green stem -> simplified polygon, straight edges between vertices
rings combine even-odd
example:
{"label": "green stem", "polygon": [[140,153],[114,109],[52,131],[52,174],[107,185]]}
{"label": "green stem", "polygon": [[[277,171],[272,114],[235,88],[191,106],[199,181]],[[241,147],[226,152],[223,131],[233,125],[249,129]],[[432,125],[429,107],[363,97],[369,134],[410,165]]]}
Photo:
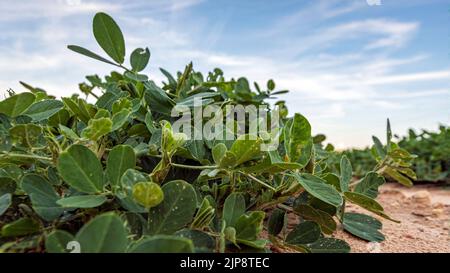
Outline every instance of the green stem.
{"label": "green stem", "polygon": [[187,165],[174,163],[170,163],[172,166],[180,168],[190,169],[199,170],[211,169],[215,169],[218,167],[216,166],[199,166]]}
{"label": "green stem", "polygon": [[278,207],[287,211],[292,212],[293,212],[293,208],[283,204],[277,204]]}
{"label": "green stem", "polygon": [[275,192],[278,191],[275,188],[262,181],[255,177],[249,174],[243,172],[239,172],[242,174],[253,180],[258,183],[270,189]]}
{"label": "green stem", "polygon": [[97,99],[99,99],[99,95],[98,97],[94,92],[93,94],[92,90],[89,90],[88,93],[88,95],[91,95]]}
{"label": "green stem", "polygon": [[120,64],[117,65],[117,66],[127,71],[128,72],[130,72],[135,74],[137,73],[135,73],[129,69]]}
{"label": "green stem", "polygon": [[39,156],[35,155],[21,154],[8,153],[3,155],[6,157],[17,158],[25,158],[41,160],[51,161],[54,159],[47,157]]}

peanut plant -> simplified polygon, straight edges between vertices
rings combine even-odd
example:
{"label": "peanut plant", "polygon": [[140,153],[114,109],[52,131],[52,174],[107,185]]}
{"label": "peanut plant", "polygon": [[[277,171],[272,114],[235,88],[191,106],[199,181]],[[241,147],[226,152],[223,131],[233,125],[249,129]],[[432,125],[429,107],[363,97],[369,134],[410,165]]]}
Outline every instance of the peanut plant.
{"label": "peanut plant", "polygon": [[[448,183],[450,180],[450,173],[449,169],[450,163],[450,131],[449,127],[441,125],[438,132],[432,132],[424,130],[417,134],[413,129],[408,130],[408,135],[403,137],[395,136],[398,140],[398,146],[414,155],[408,167],[414,170],[415,175],[412,173],[408,174],[403,172],[408,178],[422,182],[439,182]],[[354,168],[354,175],[360,177],[370,170],[376,165],[380,158],[374,149],[367,148],[362,150],[354,149],[342,152],[350,159]],[[403,178],[399,181],[406,185],[412,185],[411,182]],[[387,177],[391,180],[396,180],[396,176],[392,177]]]}
{"label": "peanut plant", "polygon": [[[311,136],[311,125],[305,117],[297,113],[289,117],[284,101],[278,101],[273,108],[267,101],[288,91],[277,89],[272,79],[263,87],[255,83],[252,88],[246,78],[226,79],[222,71],[217,68],[205,75],[193,69],[192,62],[184,70],[173,75],[161,68],[167,80],[159,86],[142,72],[150,61],[150,49],[137,47],[129,56],[130,66],[125,65],[126,49],[122,32],[114,20],[106,13],[97,13],[93,20],[93,35],[108,57],[104,57],[80,46],[70,45],[68,49],[118,68],[105,78],[93,75],[78,86],[82,94],[58,99],[39,88],[23,83],[28,92],[16,93],[10,89],[8,97],[0,102],[0,223],[1,227],[0,252],[69,252],[75,250],[85,253],[116,252],[270,252],[272,246],[299,252],[349,252],[351,247],[344,241],[332,237],[338,227],[367,241],[382,241],[381,222],[370,215],[346,212],[345,207],[348,202],[358,205],[372,214],[393,221],[375,199],[386,175],[397,177],[406,184],[403,174],[413,177],[409,162],[411,155],[391,141],[391,131],[388,127],[387,143],[383,146],[377,138],[374,149],[380,162],[358,181],[352,179],[352,166],[347,157],[341,156],[337,165],[330,159],[337,156],[333,150],[320,144],[320,137]],[[279,110],[280,124],[275,133],[263,135],[237,134],[234,126],[224,128],[218,135],[231,131],[232,138],[191,139],[174,129],[176,119],[170,114],[176,105],[192,108],[194,98],[201,98],[202,106],[215,105],[222,111],[227,105],[249,105],[262,106],[269,117],[274,117],[275,107]],[[289,231],[286,224],[288,213],[300,218],[300,223]],[[279,143],[277,150],[262,150],[260,145],[275,140]]]}

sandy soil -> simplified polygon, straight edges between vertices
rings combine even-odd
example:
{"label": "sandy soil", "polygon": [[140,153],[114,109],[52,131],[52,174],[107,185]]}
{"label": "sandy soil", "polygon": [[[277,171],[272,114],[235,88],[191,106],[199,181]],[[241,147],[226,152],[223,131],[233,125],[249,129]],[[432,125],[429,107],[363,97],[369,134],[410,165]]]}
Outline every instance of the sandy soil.
{"label": "sandy soil", "polygon": [[[371,214],[382,222],[383,226],[382,232],[385,236],[386,240],[380,243],[370,243],[346,233],[340,226],[333,237],[343,239],[351,245],[352,252],[361,253],[424,253],[429,252],[436,253],[450,253],[450,187],[445,188],[441,186],[429,185],[416,185],[412,188],[407,188],[395,183],[389,183],[382,186],[377,200],[384,208],[386,213],[395,219],[401,221],[401,223],[395,223]],[[289,212],[288,230],[292,228],[298,223],[298,217]],[[370,213],[351,204],[347,207],[347,211]],[[271,249],[276,252],[285,252],[285,250],[274,247]]]}
{"label": "sandy soil", "polygon": [[[402,222],[398,224],[378,217],[383,223],[382,233],[386,236],[386,240],[380,243],[368,243],[344,232],[339,231],[335,237],[344,239],[352,246],[352,252],[394,253],[435,252],[450,253],[450,188],[439,187],[432,185],[417,185],[412,188],[407,188],[398,184],[388,183],[381,188],[380,194],[377,200],[382,204],[387,214],[396,219]],[[349,211],[361,212],[362,210],[350,205]]]}

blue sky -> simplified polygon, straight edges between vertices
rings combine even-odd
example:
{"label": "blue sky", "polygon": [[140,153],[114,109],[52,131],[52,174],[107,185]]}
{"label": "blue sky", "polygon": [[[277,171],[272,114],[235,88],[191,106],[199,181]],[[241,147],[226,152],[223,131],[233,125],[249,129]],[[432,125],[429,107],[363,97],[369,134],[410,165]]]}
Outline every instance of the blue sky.
{"label": "blue sky", "polygon": [[158,68],[162,67],[172,72],[183,69],[185,64],[192,60],[197,71],[206,72],[216,67],[222,68],[228,77],[245,76],[262,84],[273,77],[279,89],[290,89],[290,93],[281,98],[286,100],[291,113],[300,112],[311,121],[314,133],[325,133],[330,141],[338,147],[362,147],[370,144],[372,135],[385,136],[385,119],[390,118],[395,134],[405,134],[408,127],[434,129],[440,124],[450,124],[450,2],[446,0],[381,0],[381,6],[369,6],[365,0],[307,0],[259,1],[217,0],[213,1],[191,0],[170,1],[166,0],[108,1],[86,0],[26,0],[16,1],[0,0],[0,91],[11,88],[19,92],[25,90],[18,84],[19,80],[41,87],[58,96],[67,96],[77,91],[77,84],[90,74],[104,75],[113,68],[66,50],[66,44],[77,44],[101,52],[92,35],[91,24],[93,15],[99,11],[105,11],[114,17],[124,32],[128,54],[136,47],[148,46],[152,54],[149,66],[145,71],[154,81],[164,80]]}

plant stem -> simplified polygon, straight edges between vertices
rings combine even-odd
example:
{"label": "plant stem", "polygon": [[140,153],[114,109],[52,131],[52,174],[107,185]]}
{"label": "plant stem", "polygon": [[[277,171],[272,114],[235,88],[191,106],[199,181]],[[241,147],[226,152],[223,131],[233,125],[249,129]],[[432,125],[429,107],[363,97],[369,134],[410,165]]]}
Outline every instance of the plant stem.
{"label": "plant stem", "polygon": [[214,169],[218,167],[216,166],[199,166],[187,165],[174,163],[170,163],[172,166],[180,168],[191,169],[197,170]]}
{"label": "plant stem", "polygon": [[275,192],[278,191],[275,188],[262,181],[255,177],[249,174],[243,172],[239,172],[242,174],[248,177],[258,183],[270,189]]}
{"label": "plant stem", "polygon": [[92,90],[91,90],[87,92],[89,93],[87,94],[91,95],[97,99],[99,99],[99,95],[98,97],[94,92],[93,94]]}
{"label": "plant stem", "polygon": [[283,204],[277,204],[278,207],[287,211],[292,212],[294,211],[293,208]]}
{"label": "plant stem", "polygon": [[124,66],[120,64],[117,65],[117,66],[127,71],[128,72],[134,73],[134,72]]}
{"label": "plant stem", "polygon": [[6,157],[19,158],[25,158],[41,160],[51,161],[54,159],[47,157],[39,156],[35,155],[21,154],[8,153],[3,155]]}

